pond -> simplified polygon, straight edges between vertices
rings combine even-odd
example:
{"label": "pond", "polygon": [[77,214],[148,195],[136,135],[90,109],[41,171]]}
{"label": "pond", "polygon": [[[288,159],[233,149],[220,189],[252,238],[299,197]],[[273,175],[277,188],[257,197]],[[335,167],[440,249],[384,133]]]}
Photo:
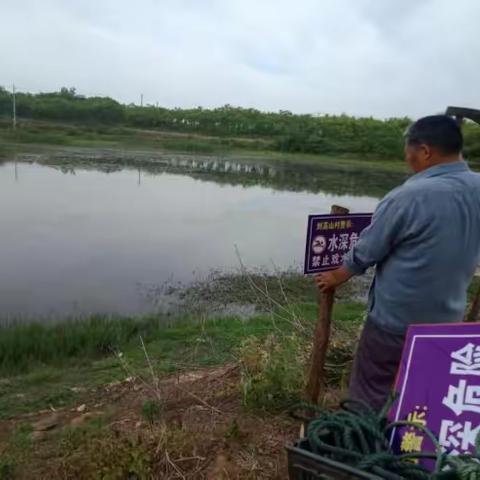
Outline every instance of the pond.
{"label": "pond", "polygon": [[264,269],[302,268],[307,214],[328,212],[332,203],[340,204],[356,212],[372,212],[380,195],[402,180],[400,176],[384,175],[375,176],[343,168],[258,164],[215,158],[179,156],[170,156],[150,161],[146,157],[132,165],[123,158],[102,155],[100,159],[73,153],[46,159],[41,156],[20,156],[6,159],[0,166],[0,227],[0,319],[39,318],[86,315],[96,313],[138,314],[153,311],[151,292],[168,281],[188,282],[205,275],[213,269],[232,269],[239,266],[238,251],[246,267]]}

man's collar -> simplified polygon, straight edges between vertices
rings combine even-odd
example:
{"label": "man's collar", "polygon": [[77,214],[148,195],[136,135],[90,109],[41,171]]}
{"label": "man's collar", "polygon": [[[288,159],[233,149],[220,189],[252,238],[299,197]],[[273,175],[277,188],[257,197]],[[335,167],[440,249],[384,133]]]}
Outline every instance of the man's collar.
{"label": "man's collar", "polygon": [[410,177],[406,182],[407,183],[420,179],[433,177],[446,174],[455,172],[468,171],[469,169],[468,164],[463,160],[459,161],[436,165],[429,168]]}

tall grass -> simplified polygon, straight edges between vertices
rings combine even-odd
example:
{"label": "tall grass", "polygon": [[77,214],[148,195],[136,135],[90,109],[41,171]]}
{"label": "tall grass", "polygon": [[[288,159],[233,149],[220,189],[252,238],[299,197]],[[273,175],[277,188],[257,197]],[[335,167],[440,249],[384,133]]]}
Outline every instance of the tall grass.
{"label": "tall grass", "polygon": [[[149,316],[138,318],[105,317],[97,316],[82,320],[65,321],[57,324],[23,323],[14,323],[0,328],[0,377],[24,373],[39,367],[47,365],[64,367],[80,360],[88,361],[131,348],[138,349],[139,335],[150,347],[155,355],[163,358],[164,367],[168,369],[171,363],[186,362],[193,355],[197,364],[215,364],[220,363],[231,357],[231,353],[240,343],[245,336],[253,335],[260,338],[266,337],[272,330],[272,321],[269,315],[260,315],[248,320],[232,317],[206,319],[187,316],[173,318],[175,323],[167,325],[164,317]],[[276,329],[287,330],[291,328],[290,322],[280,320],[275,325]]]}
{"label": "tall grass", "polygon": [[146,339],[151,339],[158,330],[161,321],[158,317],[130,318],[121,318],[109,316],[95,316],[87,319],[67,321],[58,324],[22,323],[13,323],[0,328],[0,375],[27,371],[31,367],[46,364],[59,364],[70,358],[95,358],[109,353],[127,344],[133,339],[137,339],[139,335]]}

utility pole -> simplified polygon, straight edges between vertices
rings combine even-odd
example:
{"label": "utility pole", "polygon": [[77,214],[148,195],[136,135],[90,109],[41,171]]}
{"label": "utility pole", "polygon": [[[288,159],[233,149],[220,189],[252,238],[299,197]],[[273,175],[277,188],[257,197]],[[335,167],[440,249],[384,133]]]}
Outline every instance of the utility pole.
{"label": "utility pole", "polygon": [[141,93],[141,107],[143,107],[143,93]]}
{"label": "utility pole", "polygon": [[16,100],[15,85],[13,84],[12,96],[13,98],[13,114],[12,123],[13,129],[16,129]]}

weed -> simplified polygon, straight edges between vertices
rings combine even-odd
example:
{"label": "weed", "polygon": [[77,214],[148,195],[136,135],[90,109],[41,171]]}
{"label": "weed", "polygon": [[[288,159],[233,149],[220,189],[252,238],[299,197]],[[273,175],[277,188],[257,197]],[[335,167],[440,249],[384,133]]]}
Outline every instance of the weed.
{"label": "weed", "polygon": [[58,473],[63,478],[70,478],[83,479],[98,478],[104,480],[121,480],[125,479],[138,480],[150,479],[153,454],[150,447],[139,437],[121,437],[117,434],[108,431],[82,444],[79,448],[63,461]]}
{"label": "weed", "polygon": [[88,443],[97,437],[102,435],[102,431],[105,426],[105,418],[101,417],[94,417],[85,422],[85,424],[77,426],[66,426],[58,433],[60,449],[67,454],[69,454],[73,452],[83,445]]}
{"label": "weed", "polygon": [[144,420],[151,424],[152,424],[160,420],[162,413],[162,406],[159,401],[150,399],[143,402],[142,409],[141,413]]}
{"label": "weed", "polygon": [[0,458],[0,480],[14,480],[15,476],[16,464],[9,456],[3,455]]}
{"label": "weed", "polygon": [[237,418],[234,418],[228,427],[225,433],[225,438],[230,441],[239,441],[243,439],[246,435],[241,429]]}
{"label": "weed", "polygon": [[31,426],[26,423],[21,423],[16,429],[9,439],[5,450],[0,454],[0,480],[8,480],[16,478],[16,473],[19,467],[27,461],[31,445],[31,441],[30,437],[31,431]]}
{"label": "weed", "polygon": [[285,336],[270,335],[266,340],[250,337],[244,340],[238,350],[238,356],[242,369],[241,385],[244,404],[249,407],[275,409],[287,408],[297,402],[300,398],[304,381],[304,372],[308,349],[304,341],[296,334]]}

